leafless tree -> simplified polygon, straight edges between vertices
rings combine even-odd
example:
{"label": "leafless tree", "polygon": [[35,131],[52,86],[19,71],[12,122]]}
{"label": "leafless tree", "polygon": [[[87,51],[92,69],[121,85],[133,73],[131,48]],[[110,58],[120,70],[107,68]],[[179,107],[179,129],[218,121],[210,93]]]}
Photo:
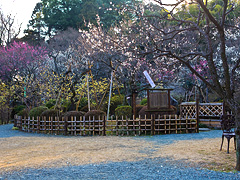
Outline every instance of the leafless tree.
{"label": "leafless tree", "polygon": [[0,46],[4,46],[9,45],[12,39],[16,39],[19,34],[21,30],[21,24],[18,28],[16,27],[15,26],[15,17],[14,17],[10,14],[5,16],[1,10],[0,8]]}

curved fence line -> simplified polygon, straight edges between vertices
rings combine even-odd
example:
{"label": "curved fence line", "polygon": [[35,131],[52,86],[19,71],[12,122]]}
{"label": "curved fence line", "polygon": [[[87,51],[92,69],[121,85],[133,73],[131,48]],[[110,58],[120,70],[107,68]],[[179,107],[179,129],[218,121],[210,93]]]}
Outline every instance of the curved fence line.
{"label": "curved fence line", "polygon": [[192,119],[182,118],[179,116],[168,116],[155,117],[153,115],[150,119],[145,117],[146,118],[120,118],[116,117],[114,120],[113,118],[106,120],[105,116],[100,117],[96,119],[94,117],[87,119],[83,116],[84,117],[70,117],[66,118],[62,117],[51,117],[23,118],[20,116],[15,116],[15,127],[18,127],[20,131],[43,133],[57,134],[70,135],[79,135],[83,136],[88,135],[103,135],[101,136],[110,135],[149,135],[179,133],[193,133],[198,132],[198,128],[196,119]]}

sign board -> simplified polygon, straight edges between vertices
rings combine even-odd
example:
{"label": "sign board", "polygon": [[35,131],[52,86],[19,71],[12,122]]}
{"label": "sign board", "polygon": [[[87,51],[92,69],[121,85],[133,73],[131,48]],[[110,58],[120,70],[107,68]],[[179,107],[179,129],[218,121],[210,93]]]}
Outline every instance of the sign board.
{"label": "sign board", "polygon": [[151,78],[146,70],[143,72],[148,81],[152,88],[154,88],[156,86]]}

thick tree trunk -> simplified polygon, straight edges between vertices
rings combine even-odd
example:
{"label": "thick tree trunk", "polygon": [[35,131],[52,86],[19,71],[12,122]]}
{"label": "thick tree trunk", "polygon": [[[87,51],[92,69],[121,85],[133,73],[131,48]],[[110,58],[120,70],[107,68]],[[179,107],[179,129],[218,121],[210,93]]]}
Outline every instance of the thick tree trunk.
{"label": "thick tree trunk", "polygon": [[236,134],[236,147],[237,145],[236,150],[236,170],[239,171],[240,171],[240,107],[238,107],[235,113],[236,130],[235,132]]}

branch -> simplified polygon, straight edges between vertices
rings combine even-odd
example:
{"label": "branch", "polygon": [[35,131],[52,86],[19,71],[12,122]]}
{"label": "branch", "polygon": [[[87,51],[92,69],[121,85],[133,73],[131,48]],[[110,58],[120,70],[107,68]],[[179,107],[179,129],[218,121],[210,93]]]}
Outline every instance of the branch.
{"label": "branch", "polygon": [[[180,62],[184,64],[186,66],[187,66],[188,69],[200,79],[210,88],[211,88],[211,89],[216,91],[216,87],[215,89],[214,86],[210,83],[202,76],[187,62],[183,59],[182,58],[175,55],[171,54],[172,57],[176,59]],[[217,93],[220,94],[220,92]]]}
{"label": "branch", "polygon": [[170,4],[168,3],[162,3],[162,0],[153,0],[163,6],[168,6],[173,7],[174,6],[175,7],[179,5],[180,4],[186,0],[176,1],[178,2]]}
{"label": "branch", "polygon": [[223,28],[212,15],[207,7],[205,6],[203,1],[201,0],[196,0],[197,2],[201,7],[204,11],[207,16],[211,21],[216,26],[218,30],[222,30]]}

